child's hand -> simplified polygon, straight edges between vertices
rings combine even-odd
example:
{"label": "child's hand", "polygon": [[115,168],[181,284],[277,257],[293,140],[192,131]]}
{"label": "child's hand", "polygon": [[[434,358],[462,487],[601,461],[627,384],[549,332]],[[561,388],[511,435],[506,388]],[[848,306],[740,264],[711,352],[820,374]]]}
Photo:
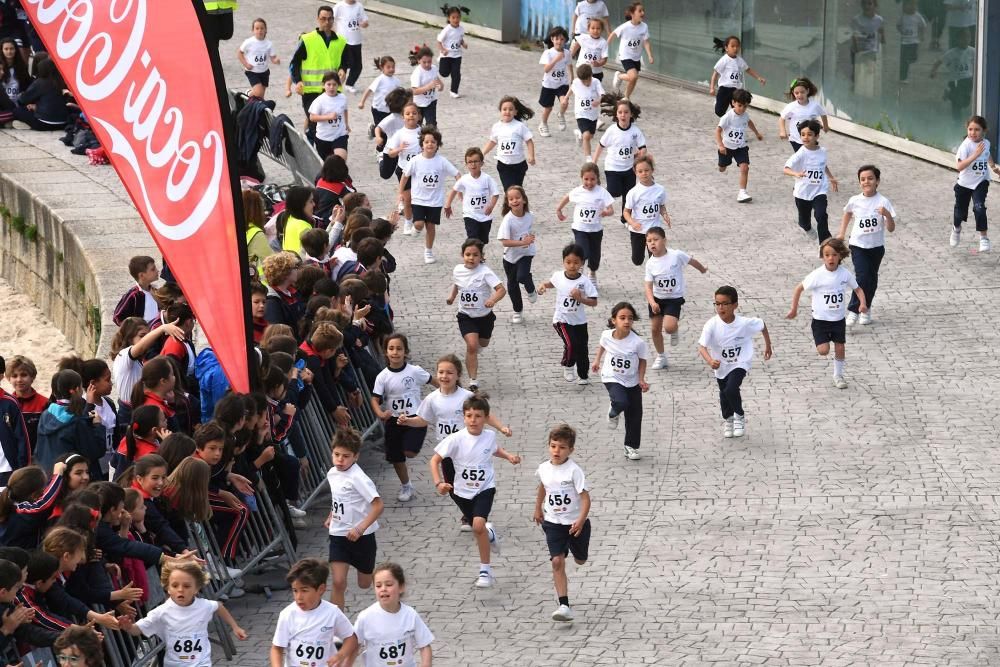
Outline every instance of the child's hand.
{"label": "child's hand", "polygon": [[346,367],[349,363],[349,359],[346,354],[342,353],[337,355],[336,362],[337,369],[341,370]]}
{"label": "child's hand", "polygon": [[286,416],[293,417],[296,413],[296,407],[289,403],[285,405],[283,412]]}
{"label": "child's hand", "polygon": [[254,495],[253,487],[249,480],[241,475],[234,473],[229,473],[228,480],[239,492],[245,495]]}
{"label": "child's hand", "polygon": [[980,157],[985,150],[985,142],[980,141],[977,146],[977,148],[974,153],[974,157]]}
{"label": "child's hand", "polygon": [[258,459],[266,463],[271,461],[275,458],[276,454],[274,446],[269,446],[263,449]]}
{"label": "child's hand", "polygon": [[323,526],[327,529],[330,527],[332,520],[333,515],[332,510],[324,522]]}
{"label": "child's hand", "polygon": [[161,428],[157,427],[153,429],[153,434],[161,441],[165,439],[172,434],[171,430],[165,427]]}
{"label": "child's hand", "polygon": [[526,246],[530,245],[535,242],[536,238],[537,237],[533,234],[530,233],[521,239],[524,241]]}
{"label": "child's hand", "polygon": [[539,295],[543,295],[547,289],[544,285],[538,285],[536,289],[536,293]]}
{"label": "child's hand", "polygon": [[445,206],[444,209],[443,208],[446,218],[450,219],[452,216],[452,207],[450,206]]}
{"label": "child's hand", "polygon": [[439,495],[443,496],[453,491],[453,485],[446,482],[442,482],[436,485],[436,491]]}
{"label": "child's hand", "polygon": [[759,141],[763,141],[764,139],[764,137],[759,131],[755,133],[758,140]]}
{"label": "child's hand", "polygon": [[877,208],[877,212],[884,217],[889,216],[890,214],[888,210],[883,206],[881,206]]}
{"label": "child's hand", "polygon": [[0,626],[0,630],[4,635],[9,636],[21,625],[32,621],[34,617],[35,611],[25,606],[17,605],[3,614],[2,626]]}
{"label": "child's hand", "polygon": [[581,517],[576,520],[571,526],[569,530],[569,534],[574,537],[579,536],[586,521],[586,518]]}
{"label": "child's hand", "polygon": [[650,386],[647,382],[640,380],[639,382],[639,386],[641,390],[642,393],[648,392]]}
{"label": "child's hand", "polygon": [[59,462],[53,465],[53,475],[63,476],[65,472],[66,466],[65,462]]}
{"label": "child's hand", "polygon": [[236,637],[242,641],[247,639],[249,635],[241,626],[236,626],[233,628],[233,632]]}
{"label": "child's hand", "polygon": [[797,316],[797,307],[792,307],[788,313],[787,312],[786,319],[787,319],[791,320],[796,318]]}
{"label": "child's hand", "polygon": [[581,301],[584,297],[582,293],[578,287],[571,290],[570,295],[573,298],[577,301]]}
{"label": "child's hand", "polygon": [[788,136],[787,132],[783,131],[779,133],[779,138],[783,140],[787,140]]}
{"label": "child's hand", "polygon": [[561,209],[557,209],[556,213],[557,217],[557,218],[560,222],[564,222],[566,220],[566,216],[565,215]]}
{"label": "child's hand", "polygon": [[708,364],[711,369],[715,370],[719,369],[721,365],[721,361],[713,358]]}
{"label": "child's hand", "polygon": [[499,431],[508,438],[512,436],[512,431],[509,426],[504,426],[500,427]]}
{"label": "child's hand", "polygon": [[651,311],[653,316],[660,315],[661,311],[659,304],[654,300],[648,303],[648,305]]}
{"label": "child's hand", "polygon": [[710,95],[715,95],[716,93],[716,89],[714,85],[710,85],[709,91]]}
{"label": "child's hand", "polygon": [[521,458],[519,455],[513,454],[508,458],[508,461],[513,465],[519,465],[521,462]]}
{"label": "child's hand", "polygon": [[364,103],[360,101],[357,107],[359,109],[364,109]]}
{"label": "child's hand", "polygon": [[102,614],[95,614],[93,620],[97,624],[107,628],[116,630],[120,628],[119,621],[112,612],[107,612]]}
{"label": "child's hand", "polygon": [[708,272],[708,268],[707,267],[703,265],[700,270],[700,273],[705,274]]}
{"label": "child's hand", "polygon": [[600,364],[596,361],[592,364],[591,368],[592,372],[596,372],[595,373],[600,371]]}
{"label": "child's hand", "polygon": [[119,621],[124,618],[133,618],[137,616],[137,612],[130,602],[122,602],[115,607],[115,610],[118,614]]}
{"label": "child's hand", "polygon": [[346,407],[342,406],[338,406],[333,412],[333,418],[337,425],[341,427],[346,427],[350,424],[351,418],[350,414]]}
{"label": "child's hand", "polygon": [[219,496],[230,508],[238,510],[243,506],[239,501],[235,496],[235,495],[228,491],[219,491]]}
{"label": "child's hand", "polygon": [[541,524],[543,521],[543,512],[540,507],[536,507],[533,514],[532,520],[537,524]]}
{"label": "child's hand", "polygon": [[350,529],[346,537],[351,542],[356,542],[362,535],[363,531],[359,527],[355,526]]}
{"label": "child's hand", "polygon": [[860,305],[859,308],[859,312],[862,313],[867,313],[868,309],[867,305]]}
{"label": "child's hand", "polygon": [[717,149],[718,153],[721,155],[727,155],[728,151],[726,147],[722,144],[718,144]]}
{"label": "child's hand", "polygon": [[314,375],[312,371],[307,368],[303,368],[300,372],[300,378],[303,382],[307,384],[311,384],[314,379]]}
{"label": "child's hand", "polygon": [[772,356],[772,349],[770,345],[765,346],[764,357],[765,360],[769,360]]}
{"label": "child's hand", "polygon": [[367,304],[363,307],[356,307],[354,310],[353,320],[358,320],[363,319],[369,314],[371,310],[371,304]]}
{"label": "child's hand", "polygon": [[830,179],[831,188],[833,192],[837,192],[839,191],[837,179],[830,177],[829,181]]}
{"label": "child's hand", "polygon": [[118,599],[125,601],[135,601],[141,599],[144,591],[141,587],[135,587],[133,581],[129,581],[125,586],[118,591]]}
{"label": "child's hand", "polygon": [[454,303],[455,297],[449,297],[447,298],[446,299],[446,303],[447,305],[451,305]]}

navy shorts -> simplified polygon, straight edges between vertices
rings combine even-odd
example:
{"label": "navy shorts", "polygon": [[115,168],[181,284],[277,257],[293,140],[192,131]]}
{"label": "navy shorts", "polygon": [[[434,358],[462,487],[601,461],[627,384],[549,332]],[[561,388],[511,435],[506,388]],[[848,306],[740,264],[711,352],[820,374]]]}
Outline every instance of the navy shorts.
{"label": "navy shorts", "polygon": [[265,88],[269,87],[269,79],[270,71],[268,70],[262,73],[259,73],[251,71],[245,71],[245,74],[251,86],[254,86],[260,84]]}
{"label": "navy shorts", "polygon": [[471,317],[463,313],[458,313],[457,318],[460,332],[463,337],[468,334],[477,334],[482,339],[490,340],[494,329],[496,318],[495,313],[491,312],[488,315],[480,317]]}
{"label": "navy shorts", "polygon": [[542,525],[550,555],[550,559],[559,556],[565,556],[571,552],[575,560],[583,562],[588,559],[591,528],[589,517],[584,523],[578,536],[570,535],[570,525],[557,524],[544,521]]}
{"label": "navy shorts", "polygon": [[395,417],[391,417],[384,422],[384,436],[385,458],[388,463],[402,463],[406,461],[406,452],[416,453],[421,450],[426,434],[427,427],[419,427],[403,426],[398,424]]}
{"label": "navy shorts", "polygon": [[440,225],[441,219],[442,208],[411,204],[414,221],[422,221],[426,224]]}
{"label": "navy shorts", "polygon": [[684,297],[663,299],[654,297],[654,299],[660,309],[660,315],[654,314],[651,308],[647,305],[649,317],[670,316],[679,319],[681,312],[681,308],[685,301]]}
{"label": "navy shorts", "polygon": [[590,133],[591,135],[595,135],[597,130],[597,120],[592,120],[584,118],[576,118],[577,128],[582,133]]}
{"label": "navy shorts", "polygon": [[459,508],[467,522],[471,524],[475,517],[480,517],[484,519],[488,519],[494,500],[496,491],[495,487],[483,491],[470,499],[463,498],[452,493],[451,496],[453,500]]}
{"label": "navy shorts", "polygon": [[544,108],[550,108],[554,105],[555,99],[565,97],[569,91],[569,85],[563,85],[556,89],[542,87],[539,99],[539,105]]}
{"label": "navy shorts", "polygon": [[830,342],[842,344],[846,343],[846,320],[830,321],[813,319],[811,325],[814,341],[817,346]]}
{"label": "navy shorts", "polygon": [[634,171],[630,169],[627,171],[605,171],[606,190],[614,197],[624,197],[636,185],[636,176]]}
{"label": "navy shorts", "polygon": [[735,161],[737,165],[750,164],[749,155],[749,146],[745,146],[737,149],[727,148],[727,154],[718,153],[718,166],[727,167]]}
{"label": "navy shorts", "polygon": [[627,73],[629,70],[634,69],[641,72],[641,61],[637,60],[626,59],[622,59],[621,63],[623,71]]}
{"label": "navy shorts", "polygon": [[329,536],[329,562],[347,563],[361,574],[372,574],[375,568],[377,547],[374,532],[361,536],[357,541],[352,542],[345,536]]}

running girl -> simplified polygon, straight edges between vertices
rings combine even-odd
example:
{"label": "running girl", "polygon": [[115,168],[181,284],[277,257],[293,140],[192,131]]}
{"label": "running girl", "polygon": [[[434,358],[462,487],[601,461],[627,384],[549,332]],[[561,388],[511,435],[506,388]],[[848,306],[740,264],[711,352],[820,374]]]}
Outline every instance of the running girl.
{"label": "running girl", "polygon": [[489,140],[482,149],[485,156],[496,146],[497,171],[504,193],[513,185],[522,186],[529,165],[535,165],[535,156],[533,136],[524,121],[531,119],[535,113],[516,97],[506,96],[500,99],[498,107],[500,114],[500,120],[492,126]]}
{"label": "running girl", "polygon": [[271,41],[266,39],[267,31],[266,21],[262,18],[256,18],[252,25],[252,36],[244,40],[237,52],[238,58],[244,70],[251,87],[250,94],[255,97],[263,98],[269,85],[269,64],[281,64]]}
{"label": "running girl", "polygon": [[[607,189],[613,197],[621,197],[624,206],[627,194],[636,184],[636,175],[634,169],[636,159],[644,155],[646,151],[646,139],[643,133],[634,123],[640,116],[640,107],[625,99],[617,99],[613,96],[605,96],[602,100],[602,113],[613,116],[617,122],[607,129],[601,138],[592,158],[592,162],[597,164],[603,149],[608,151],[604,164]],[[626,224],[624,216],[620,219]]]}
{"label": "running girl", "polygon": [[577,77],[569,88],[574,100],[574,113],[577,126],[574,133],[578,145],[582,145],[585,163],[591,161],[591,140],[597,130],[597,123],[600,112],[600,100],[605,93],[602,84],[592,73],[591,65],[584,64],[577,67]]}
{"label": "running girl", "polygon": [[369,127],[369,138],[375,138],[375,129],[391,112],[386,103],[386,96],[392,91],[402,86],[395,76],[395,60],[390,56],[375,57],[374,63],[380,73],[365,91],[358,105],[357,109],[363,109],[370,95],[372,99],[371,111],[372,117],[372,123]]}
{"label": "running girl", "polygon": [[575,188],[561,199],[556,209],[557,218],[561,221],[567,220],[562,210],[569,202],[574,204],[572,227],[575,243],[583,253],[582,257],[590,267],[590,279],[596,286],[597,282],[596,274],[600,266],[603,229],[601,218],[613,214],[614,199],[600,184],[600,173],[596,164],[588,162],[580,170],[581,185]]}
{"label": "running girl", "polygon": [[507,288],[514,311],[512,322],[516,324],[523,322],[523,304],[519,285],[524,285],[528,301],[533,304],[538,300],[531,272],[531,263],[537,251],[535,243],[536,236],[533,232],[534,216],[530,213],[527,195],[521,186],[515,185],[507,189],[502,212],[504,216],[496,237],[504,248],[503,265],[507,279]]}
{"label": "running girl", "polygon": [[376,567],[374,573],[374,585],[377,602],[361,612],[355,621],[355,633],[360,647],[364,646],[364,667],[384,667],[389,664],[405,667],[417,667],[416,656],[419,656],[421,667],[431,666],[434,636],[416,611],[408,605],[401,603],[401,599],[405,592],[405,578],[403,570],[399,565],[387,562]]}
{"label": "running girl", "polygon": [[465,31],[461,24],[462,8],[455,6],[446,6],[442,9],[446,13],[448,24],[437,34],[437,43],[440,54],[438,63],[441,77],[450,77],[450,94],[452,98],[460,98],[459,88],[461,81],[462,50],[469,48],[465,38]]}
{"label": "running girl", "polygon": [[987,121],[981,116],[972,116],[967,123],[967,136],[960,146],[956,154],[958,177],[954,187],[955,201],[952,232],[950,238],[950,247],[956,247],[961,241],[961,225],[968,219],[968,209],[971,200],[977,232],[980,234],[979,252],[990,252],[991,245],[987,235],[988,225],[985,202],[990,182],[989,168],[1000,176],[1000,170],[992,158],[989,140],[984,137],[987,127]]}
{"label": "running girl", "polygon": [[322,79],[324,92],[314,100],[309,109],[309,121],[316,124],[316,137],[315,141],[317,152],[322,160],[332,153],[337,154],[346,161],[347,157],[348,136],[350,131],[346,97],[338,91],[341,82],[337,72],[327,72]]}
{"label": "running girl", "polygon": [[603,81],[603,68],[607,61],[609,52],[607,40],[603,38],[604,21],[598,18],[589,18],[587,22],[585,31],[578,31],[583,34],[577,34],[573,41],[570,52],[577,57],[577,68],[586,65],[592,68],[593,77],[599,81]]}
{"label": "running girl", "polygon": [[441,143],[441,134],[435,126],[425,126],[420,133],[420,144],[423,152],[412,159],[404,166],[398,192],[398,205],[403,203],[407,187],[413,186],[409,193],[415,230],[419,231],[426,227],[424,262],[428,264],[436,263],[436,259],[433,253],[433,246],[437,227],[441,221],[441,214],[444,203],[444,182],[447,177],[458,178],[459,171],[446,159],[437,154]]}
{"label": "running girl", "polygon": [[819,93],[815,84],[805,77],[801,77],[793,81],[785,97],[792,100],[782,110],[779,117],[779,138],[788,140],[795,153],[803,146],[799,141],[798,123],[808,120],[820,120],[823,131],[829,133],[829,127],[826,111],[819,103],[812,99]]}
{"label": "running girl", "polygon": [[631,259],[633,265],[640,266],[647,255],[647,233],[650,228],[657,226],[661,220],[670,229],[671,220],[666,208],[667,194],[664,188],[653,181],[654,169],[654,162],[651,156],[644,155],[636,159],[634,170],[638,183],[626,194],[623,215],[630,231]]}
{"label": "running girl", "polygon": [[564,370],[564,377],[567,382],[575,382],[579,385],[586,385],[590,383],[588,374],[589,362],[587,318],[584,306],[596,307],[598,294],[595,284],[583,275],[581,271],[585,258],[583,249],[577,244],[570,244],[563,249],[563,270],[555,272],[548,281],[539,286],[538,293],[543,294],[548,289],[556,289],[556,305],[553,320],[553,325],[563,344],[564,350],[560,364]]}
{"label": "running girl", "polygon": [[[401,181],[404,167],[416,156],[421,153],[420,129],[421,114],[420,109],[412,100],[405,104],[402,111],[403,127],[390,135],[384,151],[384,156],[396,161],[395,173],[397,180]],[[404,218],[403,234],[410,236],[415,234],[410,193],[410,186],[409,182],[403,187],[402,206]]]}
{"label": "running girl", "polygon": [[798,129],[803,146],[786,162],[783,170],[785,174],[797,178],[793,192],[798,215],[798,225],[807,235],[814,236],[809,214],[814,215],[817,224],[815,234],[821,244],[830,237],[827,208],[827,194],[830,189],[837,193],[838,185],[828,166],[826,149],[817,145],[821,124],[815,120],[799,122]]}
{"label": "running girl", "polygon": [[641,68],[642,49],[646,54],[649,66],[653,64],[654,60],[649,39],[649,30],[647,24],[643,21],[645,14],[644,7],[641,2],[632,2],[626,7],[625,16],[629,20],[616,28],[608,37],[608,44],[617,36],[620,40],[618,55],[624,74],[615,73],[613,79],[613,87],[619,94],[622,81],[626,82],[624,97],[630,100],[636,86]]}
{"label": "running girl", "polygon": [[738,36],[730,35],[724,41],[720,50],[725,51],[715,65],[710,79],[709,90],[710,95],[716,95],[715,108],[715,115],[721,118],[730,108],[734,91],[745,88],[745,74],[752,76],[764,87],[766,80],[753,70],[740,55],[741,42]]}
{"label": "running girl", "polygon": [[557,97],[560,107],[557,117],[560,131],[564,131],[566,127],[565,113],[568,106],[568,98],[569,84],[572,78],[571,55],[567,47],[568,35],[563,27],[557,26],[551,29],[545,43],[548,48],[542,53],[539,62],[543,67],[544,73],[539,103],[543,110],[541,122],[539,126],[539,134],[543,137],[551,137],[547,122]]}
{"label": "running girl", "polygon": [[438,91],[443,90],[444,85],[438,75],[438,69],[433,64],[433,52],[425,45],[410,56],[410,63],[414,68],[411,74],[411,87],[414,101],[420,108],[425,124],[436,125],[436,113],[438,97]]}

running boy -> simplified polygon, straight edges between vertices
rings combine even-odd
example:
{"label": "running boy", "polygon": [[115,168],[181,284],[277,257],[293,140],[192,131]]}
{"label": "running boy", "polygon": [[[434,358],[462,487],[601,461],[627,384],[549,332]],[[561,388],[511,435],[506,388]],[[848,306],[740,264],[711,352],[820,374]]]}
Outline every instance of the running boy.
{"label": "running boy", "polygon": [[600,112],[600,101],[605,92],[601,83],[593,72],[591,65],[583,64],[576,69],[577,77],[569,88],[574,100],[574,114],[577,126],[574,134],[578,145],[582,145],[584,155],[583,159],[584,163],[590,162],[592,153],[591,140],[596,133],[598,120]]}
{"label": "running boy", "polygon": [[578,566],[585,564],[588,556],[591,527],[588,517],[591,505],[589,491],[583,470],[570,458],[574,450],[577,432],[567,424],[561,424],[550,431],[548,440],[549,460],[539,465],[536,474],[539,480],[533,519],[544,531],[552,565],[553,578],[559,605],[551,618],[556,621],[568,622],[573,620],[573,614],[569,605],[567,577],[565,571],[566,556],[571,552]]}
{"label": "running boy", "polygon": [[749,203],[753,198],[746,192],[750,163],[746,134],[748,129],[753,131],[759,142],[764,139],[746,112],[753,97],[749,91],[739,88],[732,93],[731,108],[722,115],[716,128],[715,135],[718,152],[718,161],[719,171],[724,173],[729,165],[735,161],[740,170],[740,187],[737,197],[737,203]]}
{"label": "running boy", "polygon": [[465,151],[465,163],[470,173],[461,176],[449,192],[444,205],[444,213],[449,219],[452,214],[452,203],[458,193],[462,195],[462,209],[467,238],[479,239],[485,246],[489,241],[489,235],[492,223],[492,215],[501,194],[500,188],[491,175],[481,172],[485,154],[477,147],[471,147]]}
{"label": "running boy", "polygon": [[645,294],[651,321],[651,336],[657,353],[652,366],[653,371],[664,369],[668,366],[664,348],[663,335],[664,330],[670,335],[670,343],[672,347],[677,345],[679,341],[678,326],[685,293],[684,267],[689,264],[703,274],[707,272],[707,268],[698,261],[683,251],[675,249],[668,249],[664,230],[657,225],[647,231],[645,238],[651,255],[645,266]]}
{"label": "running boy", "polygon": [[[488,400],[481,396],[473,396],[463,403],[463,413],[465,428],[447,437],[435,447],[435,452],[430,462],[430,469],[437,492],[441,495],[449,493],[467,521],[472,524],[480,558],[479,573],[475,585],[479,588],[490,588],[494,583],[490,562],[491,549],[499,554],[500,548],[500,538],[488,520],[496,491],[492,457],[502,458],[514,465],[521,463],[521,457],[508,452],[497,444],[495,431],[483,430],[490,411]],[[455,471],[454,484],[445,482],[442,478],[441,463],[446,458],[452,458]]]}

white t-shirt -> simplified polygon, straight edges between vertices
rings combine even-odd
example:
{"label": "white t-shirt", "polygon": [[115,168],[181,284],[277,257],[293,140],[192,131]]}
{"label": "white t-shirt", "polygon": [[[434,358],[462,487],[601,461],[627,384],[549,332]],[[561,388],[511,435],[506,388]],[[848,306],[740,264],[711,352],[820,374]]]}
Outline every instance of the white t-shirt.
{"label": "white t-shirt", "polygon": [[780,117],[785,120],[785,125],[789,138],[797,143],[801,143],[799,132],[796,125],[802,121],[814,119],[819,120],[822,116],[827,115],[825,109],[817,102],[811,99],[804,105],[794,100],[785,106],[781,112]]}
{"label": "white t-shirt", "polygon": [[856,52],[859,53],[871,52],[876,53],[880,50],[880,39],[879,32],[882,28],[884,20],[879,14],[870,17],[860,14],[851,19],[851,24]]}
{"label": "white t-shirt", "polygon": [[406,148],[400,151],[397,157],[400,168],[412,160],[412,158],[421,153],[420,140],[420,128],[419,127],[413,129],[402,127],[390,135],[383,152],[385,153],[391,150],[396,150],[406,143]]}
{"label": "white t-shirt", "polygon": [[878,211],[879,207],[884,207],[895,218],[896,213],[890,201],[882,195],[876,192],[874,196],[868,198],[863,194],[858,194],[851,197],[844,208],[844,213],[851,213],[853,217],[849,235],[849,245],[865,248],[872,248],[885,246],[885,229],[884,217]]}
{"label": "white t-shirt", "polygon": [[577,77],[570,86],[574,99],[574,118],[583,118],[594,121],[598,119],[600,111],[600,99],[605,92],[601,83],[598,79],[592,78],[589,85],[585,84]]}
{"label": "white t-shirt", "polygon": [[555,271],[549,281],[553,284],[556,294],[556,301],[553,319],[553,323],[563,323],[571,325],[579,325],[588,323],[584,304],[578,301],[570,295],[573,290],[579,288],[582,294],[588,298],[596,298],[599,293],[590,278],[582,274],[574,279],[567,278],[563,271]]}
{"label": "white t-shirt", "polygon": [[749,129],[749,115],[745,110],[743,114],[737,114],[732,107],[719,119],[718,127],[722,128],[722,143],[728,149],[739,149],[747,146],[747,141],[746,136]]}
{"label": "white t-shirt", "polygon": [[709,351],[711,357],[721,362],[719,368],[714,370],[715,377],[722,380],[737,367],[749,372],[754,354],[753,336],[764,329],[764,321],[759,318],[751,318],[735,315],[735,320],[727,325],[717,314],[705,323],[698,343]]}
{"label": "white t-shirt", "polygon": [[616,28],[613,33],[620,39],[618,55],[619,60],[630,60],[639,61],[642,56],[644,42],[649,39],[649,30],[646,22],[640,22],[637,26],[630,21],[627,21]]}
{"label": "white t-shirt", "polygon": [[418,651],[434,642],[434,636],[416,611],[406,604],[401,604],[399,612],[391,613],[385,610],[377,602],[359,613],[354,628],[359,644],[364,647],[364,667],[417,667]]}
{"label": "white t-shirt", "polygon": [[975,64],[976,52],[974,48],[970,46],[963,48],[953,48],[948,50],[943,56],[941,62],[941,67],[948,81],[955,81],[972,78]]}
{"label": "white t-shirt", "polygon": [[580,495],[588,489],[583,470],[571,458],[560,465],[554,465],[549,461],[540,464],[535,473],[546,492],[542,505],[544,520],[550,523],[564,525],[571,525],[579,519],[581,511]]}
{"label": "white t-shirt", "polygon": [[450,394],[444,394],[438,388],[425,397],[417,411],[417,415],[434,428],[435,442],[440,442],[448,436],[461,430],[464,426],[463,404],[469,398],[473,396],[473,392],[461,387],[456,387],[455,391]]}
{"label": "white t-shirt", "polygon": [[[984,138],[980,141],[986,145],[979,158],[958,173],[957,184],[965,188],[974,189],[981,183],[990,179],[989,160],[991,147],[988,139]],[[970,158],[978,148],[978,144],[967,138],[962,143],[956,153],[956,160],[964,160]]]}
{"label": "white t-shirt", "polygon": [[633,330],[625,339],[619,340],[613,337],[614,329],[609,329],[602,332],[600,339],[600,345],[605,351],[603,358],[601,370],[601,382],[614,382],[628,388],[636,386],[639,381],[639,363],[641,359],[648,359],[648,345]]}
{"label": "white t-shirt", "polygon": [[744,73],[750,67],[741,56],[731,57],[727,54],[723,54],[714,66],[714,70],[719,74],[718,82],[718,86],[723,87],[729,87],[737,89],[742,89],[745,85],[745,78]]}
{"label": "white t-shirt", "polygon": [[263,73],[269,71],[269,67],[270,59],[277,55],[270,40],[260,40],[255,37],[251,36],[244,41],[240,46],[240,50],[251,66],[251,71],[258,73]]}
{"label": "white t-shirt", "polygon": [[[426,86],[433,81],[438,78],[438,68],[432,64],[430,68],[425,70],[421,65],[414,68],[411,74],[411,87],[415,89]],[[438,99],[438,91],[436,87],[432,87],[424,93],[413,95],[413,100],[416,105],[421,108],[426,107]]]}
{"label": "white t-shirt", "polygon": [[786,162],[785,166],[797,172],[805,172],[804,176],[796,178],[793,193],[796,198],[810,201],[821,195],[828,194],[829,184],[826,173],[827,161],[826,149],[822,147],[812,150],[803,146]]}
{"label": "white t-shirt", "polygon": [[626,195],[624,207],[630,210],[633,219],[642,225],[642,231],[637,231],[629,227],[631,232],[644,234],[653,226],[662,226],[662,212],[667,201],[667,193],[662,186],[654,182],[650,187],[638,182]]}
{"label": "white t-shirt", "polygon": [[859,286],[855,278],[845,267],[840,266],[834,271],[827,270],[825,266],[820,266],[808,275],[802,282],[803,287],[812,293],[811,307],[813,319],[834,322],[842,320],[846,317],[846,311],[849,299],[845,295]]}
{"label": "white t-shirt", "polygon": [[[329,536],[345,536],[356,526],[360,524],[371,511],[373,500],[380,497],[376,486],[356,462],[346,471],[340,471],[334,466],[328,471],[327,480],[331,490],[331,507]],[[364,532],[365,535],[373,533],[379,528],[378,521],[374,521]]]}
{"label": "white t-shirt", "polygon": [[363,40],[362,31],[362,24],[369,21],[361,2],[349,3],[341,0],[334,7],[335,32],[339,35],[344,37],[348,45],[361,45]]}
{"label": "white t-shirt", "polygon": [[[381,130],[387,146],[389,140],[398,130],[403,128],[403,120],[401,115],[396,113],[391,113],[380,121],[377,126]],[[385,147],[383,147],[383,155],[385,152]]]}
{"label": "white t-shirt", "polygon": [[128,401],[135,384],[141,381],[143,366],[140,360],[133,359],[130,355],[132,345],[120,350],[112,363],[112,383],[122,400]]}
{"label": "white t-shirt", "polygon": [[[510,212],[505,215],[497,233],[497,240],[521,240],[532,232],[534,217],[530,211],[525,211],[524,215],[519,217]],[[510,263],[515,263],[523,257],[534,256],[537,251],[536,243],[532,242],[529,246],[504,247],[503,258]]]}
{"label": "white t-shirt", "polygon": [[494,178],[482,171],[479,177],[475,178],[468,174],[462,175],[453,187],[454,191],[462,194],[462,206],[463,216],[483,222],[492,221],[492,213],[487,215],[484,211],[494,197],[498,197],[502,192]]}
{"label": "white t-shirt", "polygon": [[448,24],[439,32],[436,39],[448,52],[447,58],[461,58],[463,54],[462,51],[462,44],[464,40],[465,31],[463,26],[454,27]]}
{"label": "white t-shirt", "polygon": [[602,231],[603,227],[601,219],[602,210],[613,204],[614,200],[605,188],[596,184],[590,191],[581,185],[573,189],[568,195],[569,201],[574,207],[573,211],[571,228],[578,231],[589,232]]}
{"label": "white t-shirt", "polygon": [[616,122],[606,129],[600,140],[600,145],[606,149],[606,153],[604,163],[605,171],[614,171],[619,172],[632,170],[639,150],[645,148],[646,144],[645,136],[634,122],[626,129],[622,129]]}
{"label": "white t-shirt", "polygon": [[497,144],[496,153],[496,161],[511,165],[523,163],[526,159],[525,143],[534,138],[527,125],[516,119],[509,122],[497,121],[491,128],[490,140]]}
{"label": "white t-shirt", "polygon": [[661,257],[650,256],[645,265],[645,282],[652,283],[654,297],[660,299],[673,299],[685,297],[685,283],[683,270],[691,260],[690,256],[684,252],[673,248],[668,248],[667,252]]}
{"label": "white t-shirt", "polygon": [[402,86],[401,82],[394,76],[387,76],[384,74],[379,74],[368,87],[368,90],[372,92],[372,108],[385,113],[389,113],[389,109],[386,105],[385,100],[386,95],[393,90]]}
{"label": "white t-shirt", "polygon": [[485,429],[478,437],[471,434],[464,428],[445,438],[434,449],[435,453],[444,458],[451,458],[455,467],[454,494],[462,498],[470,499],[482,492],[495,487],[495,475],[493,465],[493,456],[498,450],[495,431]]}
{"label": "white t-shirt", "polygon": [[945,24],[951,28],[970,27],[976,25],[978,18],[977,4],[976,0],[950,0],[944,4],[947,4]]}
{"label": "white t-shirt", "polygon": [[502,283],[498,276],[485,263],[481,263],[471,270],[460,264],[453,269],[453,282],[458,288],[457,302],[459,312],[471,317],[485,317],[493,310],[484,305],[493,295],[496,287]]}
{"label": "white t-shirt", "polygon": [[577,66],[585,64],[590,65],[594,74],[599,74],[603,72],[603,67],[595,64],[599,61],[607,59],[609,51],[608,47],[607,40],[602,37],[595,39],[588,34],[579,34],[574,38],[579,46],[579,50],[577,58]]}
{"label": "white t-shirt", "polygon": [[562,56],[558,64],[548,71],[543,73],[542,84],[543,88],[556,89],[569,84],[569,77],[567,66],[571,64],[572,60],[569,49],[564,47],[561,53],[553,48],[546,49],[541,55],[539,63],[546,66]]}
{"label": "white t-shirt", "polygon": [[900,44],[919,44],[921,32],[927,29],[927,23],[924,17],[918,11],[911,14],[902,14],[897,21],[896,27],[900,35]]}
{"label": "white t-shirt", "polygon": [[188,606],[181,606],[168,598],[164,603],[149,612],[145,617],[138,620],[135,625],[147,637],[155,635],[160,637],[165,645],[163,665],[167,667],[212,667],[211,644],[209,639],[208,628],[213,616],[219,607],[219,602],[196,597]]}
{"label": "white t-shirt", "polygon": [[588,31],[588,24],[590,18],[602,19],[609,16],[607,6],[603,0],[596,0],[592,2],[587,0],[580,0],[576,6],[575,13],[577,18],[574,27],[574,33],[578,34],[586,34]]}
{"label": "white t-shirt", "polygon": [[159,306],[151,290],[142,290],[144,295],[144,307],[143,318],[148,324],[152,324],[154,320],[158,317],[160,313]]}
{"label": "white t-shirt", "polygon": [[328,660],[337,653],[334,643],[334,636],[344,640],[355,634],[354,628],[347,617],[342,613],[338,607],[327,600],[322,600],[314,610],[304,611],[294,602],[280,612],[271,644],[285,649],[284,667],[326,667]]}
{"label": "white t-shirt", "polygon": [[411,200],[412,204],[431,207],[443,207],[445,196],[445,179],[459,175],[458,170],[446,159],[438,155],[428,158],[421,154],[415,156],[402,167],[403,174],[410,177],[411,187]]}
{"label": "white t-shirt", "polygon": [[421,401],[421,389],[430,379],[430,374],[420,366],[407,363],[404,367],[397,369],[386,367],[377,375],[371,395],[381,398],[382,410],[391,412],[393,418],[403,415],[414,415]]}
{"label": "white t-shirt", "polygon": [[318,96],[311,104],[309,110],[309,114],[322,115],[337,113],[336,119],[316,123],[316,137],[323,141],[331,142],[347,134],[345,118],[347,107],[346,97],[341,92],[333,96],[323,93]]}

